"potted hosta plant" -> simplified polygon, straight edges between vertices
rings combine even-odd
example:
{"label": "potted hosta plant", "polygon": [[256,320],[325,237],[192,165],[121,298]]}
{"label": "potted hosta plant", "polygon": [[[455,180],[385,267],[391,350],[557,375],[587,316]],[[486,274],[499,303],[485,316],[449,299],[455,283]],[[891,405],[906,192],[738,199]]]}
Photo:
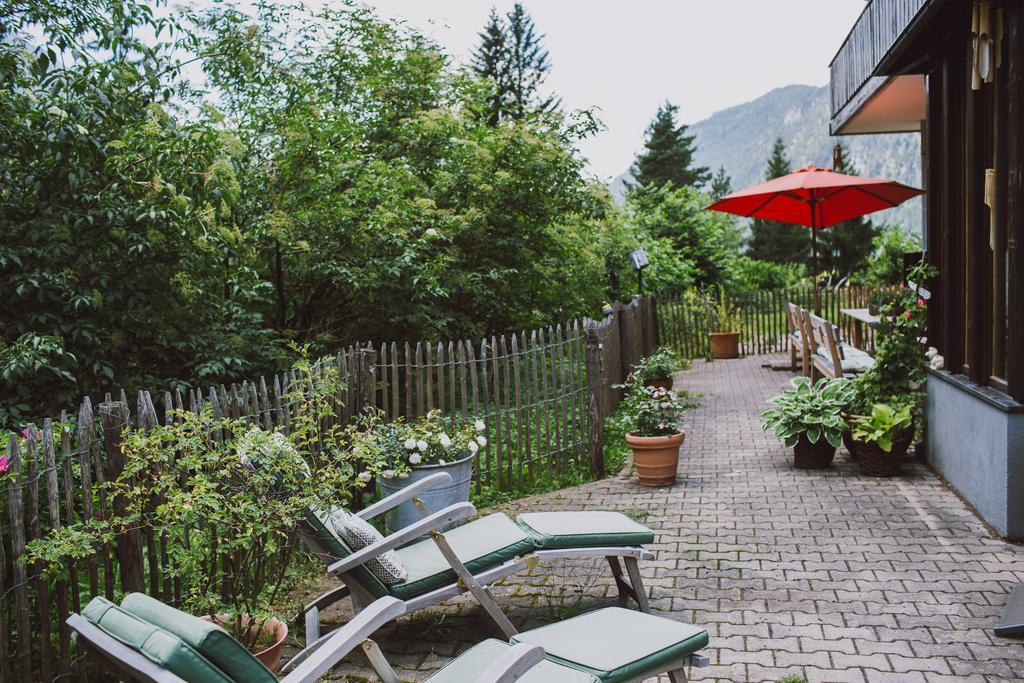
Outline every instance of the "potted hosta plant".
{"label": "potted hosta plant", "polygon": [[[390,495],[436,472],[448,472],[453,480],[451,485],[422,492],[419,497],[432,512],[456,503],[469,500],[474,455],[488,442],[484,436],[485,424],[482,420],[468,421],[446,415],[435,409],[424,416],[411,421],[399,420],[387,423],[377,419],[362,441],[372,465],[367,471],[376,474],[382,496]],[[423,518],[414,501],[409,501],[389,511],[385,519],[388,529],[394,531],[405,527]]]}
{"label": "potted hosta plant", "polygon": [[842,435],[848,428],[843,416],[853,398],[853,384],[847,380],[823,378],[814,384],[806,377],[798,377],[791,380],[792,388],[769,400],[774,407],[761,414],[763,430],[772,431],[783,440],[786,447],[794,449],[794,466],[803,469],[822,469],[831,465],[836,450],[842,442]]}
{"label": "potted hosta plant", "polygon": [[664,388],[645,386],[634,380],[629,385],[620,410],[626,433],[625,440],[632,451],[639,482],[643,486],[663,486],[673,484],[676,480],[680,448],[685,438],[685,433],[680,427],[680,422],[686,410],[699,404],[686,392],[678,394]]}
{"label": "potted hosta plant", "polygon": [[898,407],[880,403],[872,406],[869,415],[851,417],[852,433],[857,455],[856,461],[862,473],[877,477],[889,477],[897,475],[901,472],[904,458],[913,437],[913,426],[912,405],[908,404]]}
{"label": "potted hosta plant", "polygon": [[689,363],[673,350],[667,347],[659,347],[648,356],[640,361],[633,368],[631,375],[639,383],[657,388],[672,389],[674,373],[687,369]]}
{"label": "potted hosta plant", "polygon": [[741,323],[739,307],[729,301],[724,287],[718,286],[712,295],[702,289],[700,293],[700,300],[703,316],[709,336],[712,357],[716,359],[733,359],[739,357],[739,343],[741,332]]}

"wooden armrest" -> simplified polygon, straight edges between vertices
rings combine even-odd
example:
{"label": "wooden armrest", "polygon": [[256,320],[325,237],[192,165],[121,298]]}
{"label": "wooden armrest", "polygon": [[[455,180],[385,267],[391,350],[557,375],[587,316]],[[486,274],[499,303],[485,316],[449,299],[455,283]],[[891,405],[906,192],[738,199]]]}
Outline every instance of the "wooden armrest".
{"label": "wooden armrest", "polygon": [[476,514],[476,509],[471,503],[463,502],[452,505],[386,537],[380,541],[359,550],[339,560],[328,567],[328,572],[332,574],[343,573],[363,564],[368,561],[377,557],[386,551],[394,549],[419,538],[432,531]]}
{"label": "wooden armrest", "polygon": [[420,492],[452,483],[452,476],[446,472],[439,472],[428,476],[377,502],[356,513],[360,517],[365,520],[371,519],[411,499]]}
{"label": "wooden armrest", "polygon": [[141,653],[111,636],[78,614],[70,614],[65,623],[77,634],[78,645],[88,650],[103,664],[121,678],[149,683],[187,683],[172,672],[158,666]]}
{"label": "wooden armrest", "polygon": [[281,681],[281,683],[313,683],[325,674],[352,650],[385,624],[406,613],[406,604],[397,598],[386,596],[375,601],[356,615],[345,625],[337,629],[327,638],[297,655],[287,664],[286,669],[293,669]]}
{"label": "wooden armrest", "polygon": [[473,683],[514,683],[536,665],[545,659],[545,651],[540,646],[523,643],[518,643],[506,651],[489,666]]}

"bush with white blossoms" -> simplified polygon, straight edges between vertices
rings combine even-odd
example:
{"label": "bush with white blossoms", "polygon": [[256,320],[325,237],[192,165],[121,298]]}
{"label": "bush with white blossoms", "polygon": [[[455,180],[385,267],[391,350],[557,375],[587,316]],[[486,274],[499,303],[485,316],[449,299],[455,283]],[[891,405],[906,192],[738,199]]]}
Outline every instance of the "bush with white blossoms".
{"label": "bush with white blossoms", "polygon": [[364,420],[360,437],[351,444],[358,455],[355,459],[361,463],[362,474],[368,482],[373,473],[387,479],[397,478],[405,479],[413,468],[429,465],[440,465],[455,462],[478,452],[487,442],[483,434],[486,425],[480,419],[472,422],[460,418],[444,415],[440,410],[433,410],[425,416],[408,421],[403,419],[386,422],[380,418]]}

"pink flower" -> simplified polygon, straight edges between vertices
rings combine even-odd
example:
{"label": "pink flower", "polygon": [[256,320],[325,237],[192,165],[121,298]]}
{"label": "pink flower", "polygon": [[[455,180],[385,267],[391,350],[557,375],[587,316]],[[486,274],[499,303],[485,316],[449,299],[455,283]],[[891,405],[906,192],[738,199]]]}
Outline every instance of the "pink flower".
{"label": "pink flower", "polygon": [[0,473],[6,473],[9,468],[9,463],[8,458],[5,454],[5,456],[0,456]]}
{"label": "pink flower", "polygon": [[905,287],[904,283],[901,282],[899,285],[899,289],[904,289]]}
{"label": "pink flower", "polygon": [[917,302],[917,306],[919,307],[923,307],[925,306],[925,302],[923,298],[918,298]]}
{"label": "pink flower", "polygon": [[911,316],[911,311],[909,310],[904,313],[904,317],[908,320]]}

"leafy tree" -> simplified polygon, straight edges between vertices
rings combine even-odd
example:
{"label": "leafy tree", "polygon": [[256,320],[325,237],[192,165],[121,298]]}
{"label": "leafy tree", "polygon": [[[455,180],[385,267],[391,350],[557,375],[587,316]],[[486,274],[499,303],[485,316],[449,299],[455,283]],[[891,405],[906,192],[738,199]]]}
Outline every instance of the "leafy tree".
{"label": "leafy tree", "polygon": [[694,136],[686,133],[687,125],[675,123],[678,106],[667,102],[660,106],[652,122],[646,130],[645,150],[638,155],[631,173],[638,187],[660,188],[669,182],[675,188],[694,186],[702,186],[710,179],[710,171],[705,167],[694,166]]}
{"label": "leafy tree", "polygon": [[729,214],[705,211],[710,197],[692,187],[673,189],[670,184],[660,188],[631,193],[627,205],[636,226],[654,238],[668,239],[681,257],[693,265],[692,277],[696,284],[709,285],[724,284],[727,280],[731,260],[738,254],[742,240],[737,224]]}
{"label": "leafy tree", "polygon": [[[811,258],[811,238],[809,229],[798,225],[761,219],[753,219],[751,226],[751,231],[747,254],[753,259],[783,264],[806,264]],[[774,143],[767,167],[765,179],[771,180],[790,173],[792,169],[785,152],[785,145],[780,137]]]}
{"label": "leafy tree", "polygon": [[857,278],[872,286],[893,286],[902,280],[904,269],[904,254],[909,253],[920,252],[922,248],[920,238],[897,225],[883,225],[871,242],[872,252],[866,270]]}
{"label": "leafy tree", "polygon": [[[5,362],[3,397],[10,420],[45,407],[67,407],[83,393],[179,378],[218,379],[266,366],[276,353],[251,304],[261,293],[260,284],[239,256],[247,247],[228,219],[240,190],[235,177],[236,160],[218,116],[207,109],[179,110],[173,96],[188,97],[188,86],[180,80],[180,54],[191,49],[188,36],[173,19],[159,18],[148,3],[16,3],[0,24],[0,178],[0,263],[0,290],[5,304],[0,316]],[[149,42],[152,35],[179,36],[175,41]]]}
{"label": "leafy tree", "polygon": [[726,172],[724,166],[720,166],[720,168],[712,179],[710,189],[710,195],[713,200],[717,200],[726,195],[730,194],[732,191],[731,177]]}
{"label": "leafy tree", "polygon": [[[865,267],[872,252],[872,242],[879,233],[879,229],[869,220],[862,216],[841,223],[819,232],[819,258],[823,270],[830,270],[842,277],[847,277]],[[857,170],[849,159],[847,147],[840,142],[834,166],[835,171],[850,175],[858,175]]]}

